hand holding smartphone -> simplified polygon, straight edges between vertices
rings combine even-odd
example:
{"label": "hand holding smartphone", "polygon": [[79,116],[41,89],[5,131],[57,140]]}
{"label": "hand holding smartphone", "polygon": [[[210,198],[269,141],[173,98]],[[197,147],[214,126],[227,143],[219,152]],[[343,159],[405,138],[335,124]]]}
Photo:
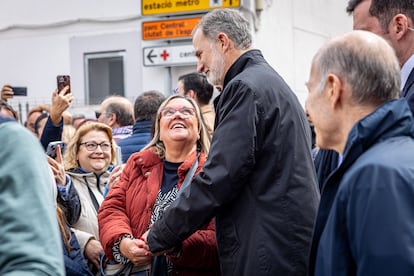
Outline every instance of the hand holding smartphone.
{"label": "hand holding smartphone", "polygon": [[47,155],[54,159],[56,158],[56,149],[57,145],[59,145],[62,153],[65,151],[66,147],[66,143],[65,143],[61,141],[54,141],[49,143],[46,151]]}
{"label": "hand holding smartphone", "polygon": [[70,76],[68,75],[58,75],[57,78],[57,83],[58,93],[60,93],[60,92],[64,87],[69,86],[69,88],[65,94],[65,95],[71,93],[70,84]]}
{"label": "hand holding smartphone", "polygon": [[13,92],[13,96],[27,96],[27,87],[14,87],[16,86],[12,87],[11,88]]}

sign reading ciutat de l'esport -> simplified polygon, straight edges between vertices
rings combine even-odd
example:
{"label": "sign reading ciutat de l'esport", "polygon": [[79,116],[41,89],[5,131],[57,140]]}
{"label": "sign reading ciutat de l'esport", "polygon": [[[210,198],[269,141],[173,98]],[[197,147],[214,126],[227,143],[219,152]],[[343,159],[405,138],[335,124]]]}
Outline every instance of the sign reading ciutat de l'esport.
{"label": "sign reading ciutat de l'esport", "polygon": [[142,0],[141,2],[142,16],[150,15],[173,14],[207,11],[211,9],[218,8],[233,8],[240,7],[240,0]]}
{"label": "sign reading ciutat de l'esport", "polygon": [[186,38],[190,38],[192,31],[198,22],[200,21],[201,17],[189,17],[187,18],[183,18],[165,19],[154,21],[150,21],[142,22],[142,40],[173,39]]}

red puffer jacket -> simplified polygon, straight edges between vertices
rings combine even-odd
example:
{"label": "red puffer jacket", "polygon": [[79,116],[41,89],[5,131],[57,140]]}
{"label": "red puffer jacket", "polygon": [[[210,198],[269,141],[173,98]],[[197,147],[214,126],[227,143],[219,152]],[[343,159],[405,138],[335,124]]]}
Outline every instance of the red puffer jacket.
{"label": "red puffer jacket", "polygon": [[[135,238],[139,238],[143,233],[147,231],[155,202],[162,183],[163,169],[163,162],[155,152],[153,147],[144,151],[133,154],[129,159],[122,173],[120,182],[111,189],[101,206],[98,215],[100,240],[108,258],[113,260],[112,249],[113,245],[122,236],[126,234],[130,234]],[[207,226],[202,228],[185,240],[182,244],[181,256],[178,258],[169,257],[174,267],[174,271],[173,275],[218,275],[219,267],[214,224],[212,220]],[[188,171],[191,167],[196,156],[196,152],[193,152],[178,169],[179,180],[178,184],[178,188],[180,188]],[[201,154],[199,158],[199,162],[196,174],[200,172],[206,159],[205,155]]]}

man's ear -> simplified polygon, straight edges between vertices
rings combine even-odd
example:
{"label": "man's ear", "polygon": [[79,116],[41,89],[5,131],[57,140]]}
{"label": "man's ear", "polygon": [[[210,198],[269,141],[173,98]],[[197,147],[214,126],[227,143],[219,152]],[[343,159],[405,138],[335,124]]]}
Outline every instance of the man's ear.
{"label": "man's ear", "polygon": [[392,19],[390,23],[389,28],[390,35],[396,39],[396,40],[400,40],[406,33],[408,30],[409,32],[408,25],[408,19],[406,15],[402,14],[396,14]]}
{"label": "man's ear", "polygon": [[232,42],[228,36],[224,33],[219,33],[217,37],[217,43],[219,43],[220,47],[220,49],[224,52],[228,51],[232,46]]}
{"label": "man's ear", "polygon": [[327,79],[326,90],[327,96],[331,103],[332,108],[336,109],[341,102],[343,89],[342,88],[342,83],[338,76],[334,74],[328,74]]}
{"label": "man's ear", "polygon": [[108,122],[110,127],[112,128],[116,125],[117,121],[117,115],[114,113],[110,113],[110,115],[108,117]]}
{"label": "man's ear", "polygon": [[187,91],[186,96],[190,98],[195,99],[196,97],[196,96],[195,92],[191,89]]}

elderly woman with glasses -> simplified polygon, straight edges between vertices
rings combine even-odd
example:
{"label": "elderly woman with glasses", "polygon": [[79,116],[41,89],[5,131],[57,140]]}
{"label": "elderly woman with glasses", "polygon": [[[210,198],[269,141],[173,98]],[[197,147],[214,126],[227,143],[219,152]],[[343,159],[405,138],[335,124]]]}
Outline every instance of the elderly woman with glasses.
{"label": "elderly woman with glasses", "polygon": [[[100,237],[109,263],[116,267],[121,267],[125,264],[133,265],[134,275],[141,275],[139,271],[144,271],[150,269],[153,258],[144,248],[145,244],[140,238],[156,220],[162,217],[167,208],[174,202],[184,182],[190,182],[191,178],[200,172],[208,154],[210,143],[208,133],[202,122],[200,110],[194,100],[178,95],[173,95],[166,99],[159,108],[155,119],[154,136],[147,146],[139,152],[132,155],[128,160],[121,176],[121,180],[110,191],[102,205],[98,215]],[[164,267],[157,266],[155,275],[217,275],[219,270],[214,224],[210,221],[210,225],[201,226],[198,231],[189,237],[172,251],[157,259]],[[163,273],[158,270],[162,267]]]}
{"label": "elderly woman with glasses", "polygon": [[77,130],[73,138],[67,147],[64,158],[64,166],[67,173],[59,178],[55,175],[59,175],[58,168],[54,167],[54,172],[60,199],[70,201],[72,195],[75,189],[79,197],[81,208],[80,216],[73,215],[79,218],[71,223],[80,245],[81,250],[90,263],[98,269],[100,256],[104,251],[99,241],[97,213],[100,206],[104,198],[103,193],[108,182],[116,182],[111,173],[115,159],[115,145],[113,141],[111,128],[101,123],[93,122],[83,125]]}

